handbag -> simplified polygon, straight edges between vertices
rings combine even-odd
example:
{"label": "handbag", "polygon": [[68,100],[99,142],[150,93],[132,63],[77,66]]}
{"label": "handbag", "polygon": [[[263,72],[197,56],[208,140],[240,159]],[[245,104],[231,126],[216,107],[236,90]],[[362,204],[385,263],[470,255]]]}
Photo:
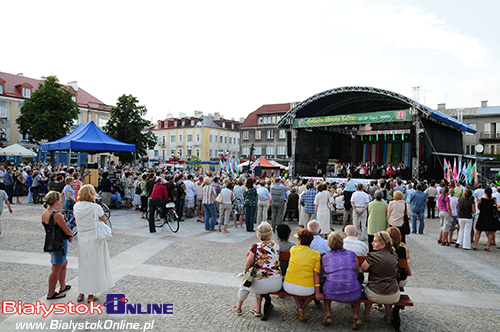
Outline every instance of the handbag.
{"label": "handbag", "polygon": [[256,274],[256,265],[255,265],[257,253],[257,244],[253,245],[254,251],[254,257],[253,264],[246,270],[244,275],[242,279],[243,286],[247,287],[251,287],[254,278]]}
{"label": "handbag", "polygon": [[142,194],[142,190],[140,186],[137,186],[135,190],[135,194],[140,195]]}
{"label": "handbag", "polygon": [[404,202],[405,206],[405,209],[403,219],[404,223],[403,224],[403,231],[405,235],[409,235],[410,233],[410,229],[409,218],[407,214],[407,204],[408,203]]}
{"label": "handbag", "polygon": [[56,252],[64,249],[62,232],[60,228],[55,226],[54,219],[54,215],[57,213],[54,211],[50,216],[48,227],[46,227],[46,234],[44,246],[44,252]]}
{"label": "handbag", "polygon": [[112,232],[110,227],[106,224],[97,218],[97,215],[95,215],[95,240],[99,241],[108,240],[112,238]]}
{"label": "handbag", "polygon": [[216,202],[220,204],[221,202],[222,204],[222,190],[217,197],[215,199]]}
{"label": "handbag", "polygon": [[498,220],[500,217],[500,212],[495,205],[494,203],[493,208],[492,215],[495,220]]}

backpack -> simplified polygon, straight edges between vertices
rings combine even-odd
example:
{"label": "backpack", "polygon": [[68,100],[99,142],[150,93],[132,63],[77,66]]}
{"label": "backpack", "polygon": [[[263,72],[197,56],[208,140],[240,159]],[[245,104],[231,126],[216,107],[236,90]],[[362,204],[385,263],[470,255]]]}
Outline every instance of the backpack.
{"label": "backpack", "polygon": [[185,195],[185,192],[181,185],[184,183],[180,182],[179,184],[179,182],[175,184],[173,191],[173,199],[177,201],[182,195]]}

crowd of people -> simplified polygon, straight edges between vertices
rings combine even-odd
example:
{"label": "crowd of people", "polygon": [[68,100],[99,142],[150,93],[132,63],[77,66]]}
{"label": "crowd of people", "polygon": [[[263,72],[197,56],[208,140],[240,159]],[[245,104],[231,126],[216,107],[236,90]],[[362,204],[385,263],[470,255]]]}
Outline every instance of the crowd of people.
{"label": "crowd of people", "polygon": [[[167,202],[175,202],[179,220],[194,218],[204,225],[204,231],[229,233],[231,228],[245,227],[246,232],[256,232],[260,241],[249,250],[244,268],[248,268],[255,259],[258,270],[255,281],[250,288],[240,287],[234,312],[241,315],[243,303],[250,292],[256,294],[257,301],[251,312],[256,316],[261,316],[262,295],[282,289],[295,296],[298,320],[308,321],[305,310],[311,295],[325,303],[324,326],[332,323],[331,302],[351,303],[353,308],[354,330],[362,326],[359,301],[364,286],[364,296],[374,302],[385,306],[387,323],[391,322],[391,304],[396,303],[406,283],[408,271],[399,268],[398,259],[409,259],[410,251],[406,245],[405,216],[410,220],[411,234],[423,234],[425,230],[425,219],[439,218],[441,226],[438,245],[477,250],[481,234],[485,232],[487,239],[485,251],[495,245],[495,232],[500,229],[498,214],[500,199],[500,189],[492,186],[468,188],[461,184],[421,180],[405,181],[398,177],[371,181],[369,185],[354,182],[349,175],[344,183],[283,178],[260,178],[203,172],[173,172],[161,169],[115,168],[113,164],[101,170],[98,189],[104,203],[111,207],[140,210],[142,219],[147,219],[150,233],[156,232],[155,210],[163,211]],[[88,294],[88,301],[97,300],[95,294],[110,289],[113,284],[106,241],[95,244],[95,219],[105,222],[101,206],[91,203],[95,200],[96,190],[81,179],[79,168],[28,165],[16,168],[0,165],[0,211],[6,203],[12,213],[11,204],[20,204],[18,197],[27,194],[29,203],[38,203],[42,196],[46,209],[41,218],[45,228],[52,219],[62,233],[66,234],[65,247],[61,252],[51,254],[52,271],[49,280],[47,299],[60,299],[71,286],[65,283],[67,244],[72,241],[72,234],[58,210],[61,206],[74,212],[79,228],[79,302]],[[289,242],[291,231],[286,221],[297,220],[300,230],[295,235],[298,245]],[[342,218],[342,232],[332,230],[335,216]],[[290,251],[290,261],[279,262],[279,251]],[[367,256],[361,267],[357,263],[356,256]],[[369,320],[370,306],[365,305],[364,319]],[[99,262],[100,269],[94,270],[95,262]],[[367,282],[364,273],[369,273]]]}

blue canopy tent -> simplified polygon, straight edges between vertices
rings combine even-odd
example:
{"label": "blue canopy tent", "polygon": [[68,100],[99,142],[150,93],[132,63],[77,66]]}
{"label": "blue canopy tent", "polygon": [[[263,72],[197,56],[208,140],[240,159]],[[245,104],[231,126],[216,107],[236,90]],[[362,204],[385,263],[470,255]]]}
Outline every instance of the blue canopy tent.
{"label": "blue canopy tent", "polygon": [[72,132],[66,136],[56,141],[40,144],[41,151],[78,151],[90,153],[122,151],[123,152],[135,152],[136,150],[135,144],[130,144],[121,142],[109,136],[100,130],[95,123],[92,121],[87,123],[82,123]]}

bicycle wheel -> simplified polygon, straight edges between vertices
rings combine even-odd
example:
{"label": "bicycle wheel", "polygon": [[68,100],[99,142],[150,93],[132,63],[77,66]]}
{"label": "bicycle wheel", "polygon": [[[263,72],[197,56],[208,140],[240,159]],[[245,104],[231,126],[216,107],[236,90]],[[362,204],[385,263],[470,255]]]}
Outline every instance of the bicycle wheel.
{"label": "bicycle wheel", "polygon": [[110,211],[109,207],[105,204],[101,202],[99,203],[98,203],[102,208],[103,209],[105,218],[107,223],[110,228],[112,228],[112,224],[110,218]]}
{"label": "bicycle wheel", "polygon": [[176,233],[179,229],[179,221],[176,213],[172,210],[171,210],[167,212],[166,220],[169,227],[172,232]]}

